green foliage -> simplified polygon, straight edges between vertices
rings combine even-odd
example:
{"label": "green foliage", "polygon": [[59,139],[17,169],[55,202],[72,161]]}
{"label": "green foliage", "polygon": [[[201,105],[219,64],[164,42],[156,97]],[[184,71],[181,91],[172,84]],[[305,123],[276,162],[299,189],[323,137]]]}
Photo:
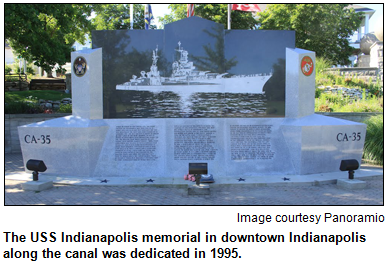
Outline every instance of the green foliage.
{"label": "green foliage", "polygon": [[[53,113],[52,109],[45,109],[44,107],[40,107],[39,103],[39,99],[55,101],[59,101],[64,98],[68,98],[70,95],[59,91],[41,90],[36,90],[32,91],[5,92],[5,114],[25,114],[48,113]],[[62,113],[72,113],[72,105],[61,105],[59,109],[55,110],[55,112]]]}
{"label": "green foliage", "polygon": [[213,72],[225,73],[229,71],[233,67],[237,65],[237,61],[233,58],[229,60],[226,60],[224,54],[225,47],[224,44],[224,36],[222,27],[214,27],[212,32],[208,31],[209,30],[204,30],[206,34],[207,34],[211,37],[216,39],[214,50],[210,44],[206,45],[202,45],[205,51],[207,56],[191,56],[199,70],[207,70]]}
{"label": "green foliage", "polygon": [[27,101],[31,101],[36,102],[40,99],[46,100],[59,101],[63,99],[63,98],[67,98],[71,96],[70,95],[63,92],[58,91],[44,90],[28,90],[30,91],[25,91],[5,92],[4,95],[4,101],[7,103]]}
{"label": "green foliage", "polygon": [[[196,16],[222,24],[227,28],[227,17],[228,4],[195,4],[195,16]],[[253,29],[257,26],[257,21],[253,17],[251,12],[232,11],[231,14],[232,23],[231,24],[232,29]],[[169,9],[171,9],[171,13],[159,18],[159,19],[163,25],[186,18],[187,16],[187,4],[173,4],[169,5]]]}
{"label": "green foliage", "polygon": [[12,67],[8,65],[5,65],[5,66],[4,70],[5,74],[11,74],[12,70]]}
{"label": "green foliage", "polygon": [[323,57],[316,57],[316,65],[315,63],[316,69],[316,86],[324,85],[325,86],[329,86],[335,83],[335,76],[327,73],[326,70],[332,66],[332,65],[329,60],[328,60]]}
{"label": "green foliage", "polygon": [[[31,75],[35,75],[35,72],[32,64],[28,64],[30,65],[27,65],[27,74]],[[18,64],[16,65],[14,65],[15,72],[19,74],[21,73],[24,74],[24,66],[23,66],[20,68]]]}
{"label": "green foliage", "polygon": [[[352,88],[363,89],[363,91],[368,88],[370,96],[383,97],[383,88],[381,84],[379,76],[377,76],[377,80],[374,84],[370,77],[367,83],[363,80],[356,77],[358,76],[341,76],[339,72],[336,74],[327,73],[329,72],[326,70],[330,68],[331,64],[328,60],[322,57],[316,57],[316,87],[322,86],[329,86],[338,85],[343,87]],[[315,93],[315,99],[321,96],[322,91],[317,87]],[[367,98],[364,95],[363,98]]]}
{"label": "green foliage", "polygon": [[321,90],[323,89],[316,88],[315,91],[315,98],[319,98],[321,95],[323,91]]}
{"label": "green foliage", "polygon": [[[130,29],[130,4],[94,4],[93,9],[96,15],[92,20],[93,25],[96,30],[111,30],[126,29]],[[134,18],[133,25],[133,29],[145,29],[144,14],[144,4],[134,4],[133,7],[134,8],[133,12]],[[154,29],[157,27],[155,25],[151,25],[150,29]]]}
{"label": "green foliage", "polygon": [[61,113],[72,113],[72,105],[68,104],[64,105],[60,105],[59,109],[56,110],[56,112]]}
{"label": "green foliage", "polygon": [[331,61],[329,61],[323,57],[316,57],[315,65],[316,69],[316,78],[317,76],[326,75],[325,70],[331,67],[332,66],[330,62]]}
{"label": "green foliage", "polygon": [[17,75],[12,75],[10,76],[5,76],[5,82],[18,82],[19,80],[19,76]]}
{"label": "green foliage", "polygon": [[92,26],[88,18],[91,14],[92,6],[85,4],[46,4],[4,4],[4,22],[5,20],[4,29],[5,37],[16,54],[28,61],[34,61],[35,65],[43,68],[49,74],[57,63],[60,67],[70,60],[70,54],[72,50],[72,46],[75,41],[85,42],[85,33],[91,32]]}
{"label": "green foliage", "polygon": [[352,100],[347,97],[345,97],[340,94],[328,94],[322,93],[319,98],[315,98],[315,111],[318,112],[383,112],[383,98],[374,96],[361,100],[355,101],[357,100]]}
{"label": "green foliage", "polygon": [[364,154],[363,158],[367,160],[375,162],[378,164],[383,165],[384,159],[384,132],[383,115],[379,115],[370,118],[364,122],[367,124],[367,130],[365,142],[364,147]]}
{"label": "green foliage", "polygon": [[336,112],[383,112],[383,99],[374,97],[375,98],[369,98],[364,100],[358,101],[354,101],[353,103],[349,104],[345,104],[336,110]]}
{"label": "green foliage", "polygon": [[350,62],[348,58],[352,53],[354,49],[349,44],[349,38],[359,26],[361,22],[361,13],[355,13],[354,9],[346,8],[349,4],[269,4],[266,10],[258,13],[259,19],[260,29],[271,30],[295,30],[296,34],[296,47],[316,52],[317,57],[324,57],[333,64],[348,65]]}
{"label": "green foliage", "polygon": [[5,107],[4,108],[5,114],[28,114],[41,113],[43,112],[41,108],[35,103],[25,102],[23,101],[21,102],[16,101],[14,102],[5,103]]}

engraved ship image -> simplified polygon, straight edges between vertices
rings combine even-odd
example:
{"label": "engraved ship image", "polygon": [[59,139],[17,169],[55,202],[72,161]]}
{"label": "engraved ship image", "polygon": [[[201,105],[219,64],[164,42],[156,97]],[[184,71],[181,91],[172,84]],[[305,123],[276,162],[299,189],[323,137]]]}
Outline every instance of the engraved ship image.
{"label": "engraved ship image", "polygon": [[129,82],[116,85],[116,90],[125,90],[148,91],[157,92],[168,91],[177,92],[189,89],[192,92],[233,93],[247,93],[264,94],[263,88],[265,84],[271,77],[273,73],[267,74],[237,75],[226,78],[227,73],[212,73],[209,71],[198,71],[191,61],[188,60],[188,52],[181,47],[181,43],[178,42],[179,47],[177,51],[181,54],[178,61],[174,61],[172,65],[173,71],[171,77],[166,77],[160,76],[157,65],[158,57],[158,47],[153,51],[152,64],[149,72],[141,71],[139,77],[133,75]]}

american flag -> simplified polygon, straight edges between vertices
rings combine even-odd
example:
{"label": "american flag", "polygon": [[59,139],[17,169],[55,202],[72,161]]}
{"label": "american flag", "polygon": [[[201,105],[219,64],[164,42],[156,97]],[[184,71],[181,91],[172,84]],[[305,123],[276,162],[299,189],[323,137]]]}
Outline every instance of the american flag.
{"label": "american flag", "polygon": [[194,16],[195,12],[194,11],[194,4],[187,4],[187,17],[189,17]]}
{"label": "american flag", "polygon": [[261,10],[258,4],[232,4],[232,10],[246,11],[249,12],[260,12]]}

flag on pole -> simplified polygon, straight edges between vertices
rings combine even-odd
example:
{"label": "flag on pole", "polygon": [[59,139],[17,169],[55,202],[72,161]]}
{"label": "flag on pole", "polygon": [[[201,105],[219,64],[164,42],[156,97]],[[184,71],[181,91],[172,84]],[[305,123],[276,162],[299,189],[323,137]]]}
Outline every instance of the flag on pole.
{"label": "flag on pole", "polygon": [[145,20],[145,29],[148,30],[150,26],[151,20],[153,19],[153,15],[152,11],[151,6],[150,4],[146,4],[145,7],[145,12],[144,16]]}
{"label": "flag on pole", "polygon": [[194,4],[187,4],[187,17],[189,17],[194,16],[195,12],[194,11]]}
{"label": "flag on pole", "polygon": [[258,4],[232,4],[232,10],[246,11],[249,12],[261,12],[261,10]]}

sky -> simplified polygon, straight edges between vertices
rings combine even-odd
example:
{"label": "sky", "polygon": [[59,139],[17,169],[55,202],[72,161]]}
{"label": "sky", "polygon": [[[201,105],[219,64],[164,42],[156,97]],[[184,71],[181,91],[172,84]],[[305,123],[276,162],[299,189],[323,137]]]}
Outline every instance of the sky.
{"label": "sky", "polygon": [[[370,21],[370,32],[374,32],[376,27],[377,22],[379,17],[383,16],[383,4],[367,4],[357,3],[357,5],[363,6],[372,9],[376,10],[376,11],[373,15]],[[162,17],[166,14],[170,13],[170,9],[168,9],[169,4],[153,4],[151,5],[154,16],[156,18],[154,22],[153,23],[157,25],[159,27],[158,19],[157,19],[159,16]]]}
{"label": "sky", "polygon": [[357,5],[363,6],[372,9],[373,9],[377,12],[375,12],[370,20],[370,27],[369,31],[372,32],[374,32],[378,22],[379,18],[383,16],[383,4],[365,4],[357,3]]}

